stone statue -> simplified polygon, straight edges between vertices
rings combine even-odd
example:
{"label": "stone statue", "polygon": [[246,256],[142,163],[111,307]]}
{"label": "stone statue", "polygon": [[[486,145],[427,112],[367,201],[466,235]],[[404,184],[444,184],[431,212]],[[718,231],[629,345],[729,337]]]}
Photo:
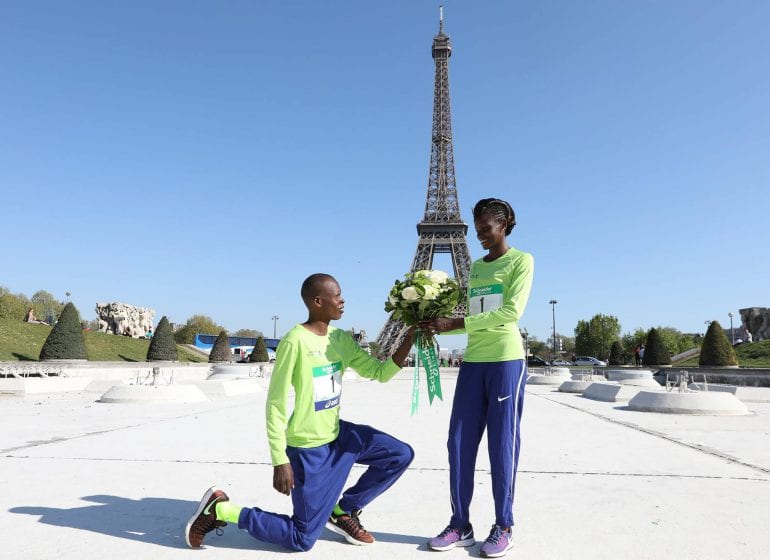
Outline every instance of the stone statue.
{"label": "stone statue", "polygon": [[96,311],[100,331],[137,338],[146,337],[152,330],[154,315],[154,310],[117,302],[111,303],[96,303]]}
{"label": "stone statue", "polygon": [[770,308],[762,307],[752,307],[739,310],[743,327],[751,336],[751,340],[755,342],[766,339],[770,339]]}

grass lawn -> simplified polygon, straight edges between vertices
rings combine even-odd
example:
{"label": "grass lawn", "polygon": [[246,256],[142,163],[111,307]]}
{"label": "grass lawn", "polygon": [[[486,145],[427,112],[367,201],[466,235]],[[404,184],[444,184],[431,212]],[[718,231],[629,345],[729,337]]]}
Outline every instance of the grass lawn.
{"label": "grass lawn", "polygon": [[[754,343],[748,344],[742,344],[734,348],[738,361],[740,367],[753,368],[763,368],[770,367],[770,340],[765,340]],[[698,367],[699,356],[696,356],[685,361],[676,363],[674,367]]]}
{"label": "grass lawn", "polygon": [[[37,361],[41,348],[52,328],[42,324],[31,324],[19,321],[0,318],[0,361]],[[87,356],[89,361],[114,361],[145,362],[150,340],[134,339],[100,332],[84,331]],[[179,361],[184,362],[205,362],[206,358],[197,354],[183,346],[177,345]]]}

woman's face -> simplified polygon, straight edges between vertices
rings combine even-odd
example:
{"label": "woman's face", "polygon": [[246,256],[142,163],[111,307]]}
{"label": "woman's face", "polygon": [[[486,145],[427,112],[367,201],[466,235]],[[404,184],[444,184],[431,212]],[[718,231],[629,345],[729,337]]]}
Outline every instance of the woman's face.
{"label": "woman's face", "polygon": [[474,222],[478,240],[484,249],[489,251],[505,242],[506,235],[505,232],[505,224],[494,215],[487,213],[482,213]]}

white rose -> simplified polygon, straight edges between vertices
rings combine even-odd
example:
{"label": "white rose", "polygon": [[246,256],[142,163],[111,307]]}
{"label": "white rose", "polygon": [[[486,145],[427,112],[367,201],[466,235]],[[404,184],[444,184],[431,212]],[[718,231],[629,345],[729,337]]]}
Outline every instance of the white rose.
{"label": "white rose", "polygon": [[402,290],[401,295],[404,300],[408,302],[419,301],[420,297],[415,287],[409,286]]}
{"label": "white rose", "polygon": [[423,296],[425,300],[435,300],[439,293],[439,290],[435,287],[431,285],[425,285],[424,288],[424,296]]}
{"label": "white rose", "polygon": [[389,295],[388,299],[391,305],[397,305],[398,301],[398,299],[394,296],[393,295]]}
{"label": "white rose", "polygon": [[443,271],[437,270],[433,270],[428,274],[428,278],[435,284],[442,284],[446,282],[449,278],[447,273]]}

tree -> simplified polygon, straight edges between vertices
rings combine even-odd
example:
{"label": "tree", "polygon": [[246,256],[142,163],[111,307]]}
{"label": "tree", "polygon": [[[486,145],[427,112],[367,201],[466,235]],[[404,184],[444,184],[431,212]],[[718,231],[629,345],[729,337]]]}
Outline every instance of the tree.
{"label": "tree", "polygon": [[624,364],[622,347],[620,341],[616,340],[612,344],[610,351],[609,360],[609,365],[620,365]]}
{"label": "tree", "polygon": [[194,315],[186,321],[185,325],[174,333],[174,338],[178,344],[193,344],[195,335],[198,334],[212,334],[224,330],[224,327],[217,325],[210,317],[203,315]]}
{"label": "tree", "polygon": [[533,335],[528,336],[528,344],[529,354],[537,356],[542,356],[548,352],[548,348],[545,342],[539,340]]}
{"label": "tree", "polygon": [[236,331],[233,335],[234,336],[244,337],[255,338],[262,336],[262,334],[260,331],[253,329],[248,329],[244,328]]}
{"label": "tree", "polygon": [[70,302],[65,305],[56,323],[53,327],[42,347],[39,358],[40,360],[61,359],[78,359],[83,360],[87,359],[84,336],[82,331],[79,313],[74,305]]}
{"label": "tree", "polygon": [[[556,346],[557,354],[564,354],[571,355],[575,350],[575,341],[574,337],[567,336],[557,332],[556,337]],[[546,347],[547,352],[552,353],[554,348],[553,333],[547,338]]]}
{"label": "tree", "polygon": [[647,331],[641,328],[637,328],[633,333],[627,333],[623,335],[621,342],[623,350],[623,363],[634,363],[634,350],[642,345],[646,344],[647,335]]}
{"label": "tree", "polygon": [[44,290],[38,290],[31,298],[31,305],[38,320],[43,320],[49,323],[54,318],[59,316],[64,306],[64,304],[59,301],[50,293]]}
{"label": "tree", "polygon": [[670,354],[661,336],[656,328],[651,328],[648,334],[644,350],[644,355],[642,359],[642,364],[646,366],[665,365],[671,364]]}
{"label": "tree", "polygon": [[250,357],[250,362],[269,362],[269,357],[263,336],[258,336],[253,350]]}
{"label": "tree", "polygon": [[705,335],[701,349],[699,360],[699,365],[704,366],[737,366],[738,362],[733,348],[718,321],[712,321]]}
{"label": "tree", "polygon": [[209,358],[209,363],[220,362],[229,362],[233,361],[233,355],[229,343],[227,334],[225,330],[221,330],[212,348]]}
{"label": "tree", "polygon": [[157,326],[150,343],[146,359],[148,361],[178,361],[178,355],[176,345],[170,324],[166,316],[163,316]]}
{"label": "tree", "polygon": [[23,321],[26,317],[26,313],[31,306],[29,299],[23,294],[12,294],[8,288],[0,286],[0,318],[10,319],[19,321]]}
{"label": "tree", "polygon": [[618,318],[611,315],[597,314],[592,317],[590,321],[580,320],[574,331],[575,333],[575,353],[579,355],[588,355],[598,357],[602,359],[606,358],[610,350],[612,343],[620,338],[620,324]]}
{"label": "tree", "polygon": [[697,346],[689,335],[685,335],[677,329],[672,327],[657,326],[657,330],[664,342],[671,355],[675,355]]}

